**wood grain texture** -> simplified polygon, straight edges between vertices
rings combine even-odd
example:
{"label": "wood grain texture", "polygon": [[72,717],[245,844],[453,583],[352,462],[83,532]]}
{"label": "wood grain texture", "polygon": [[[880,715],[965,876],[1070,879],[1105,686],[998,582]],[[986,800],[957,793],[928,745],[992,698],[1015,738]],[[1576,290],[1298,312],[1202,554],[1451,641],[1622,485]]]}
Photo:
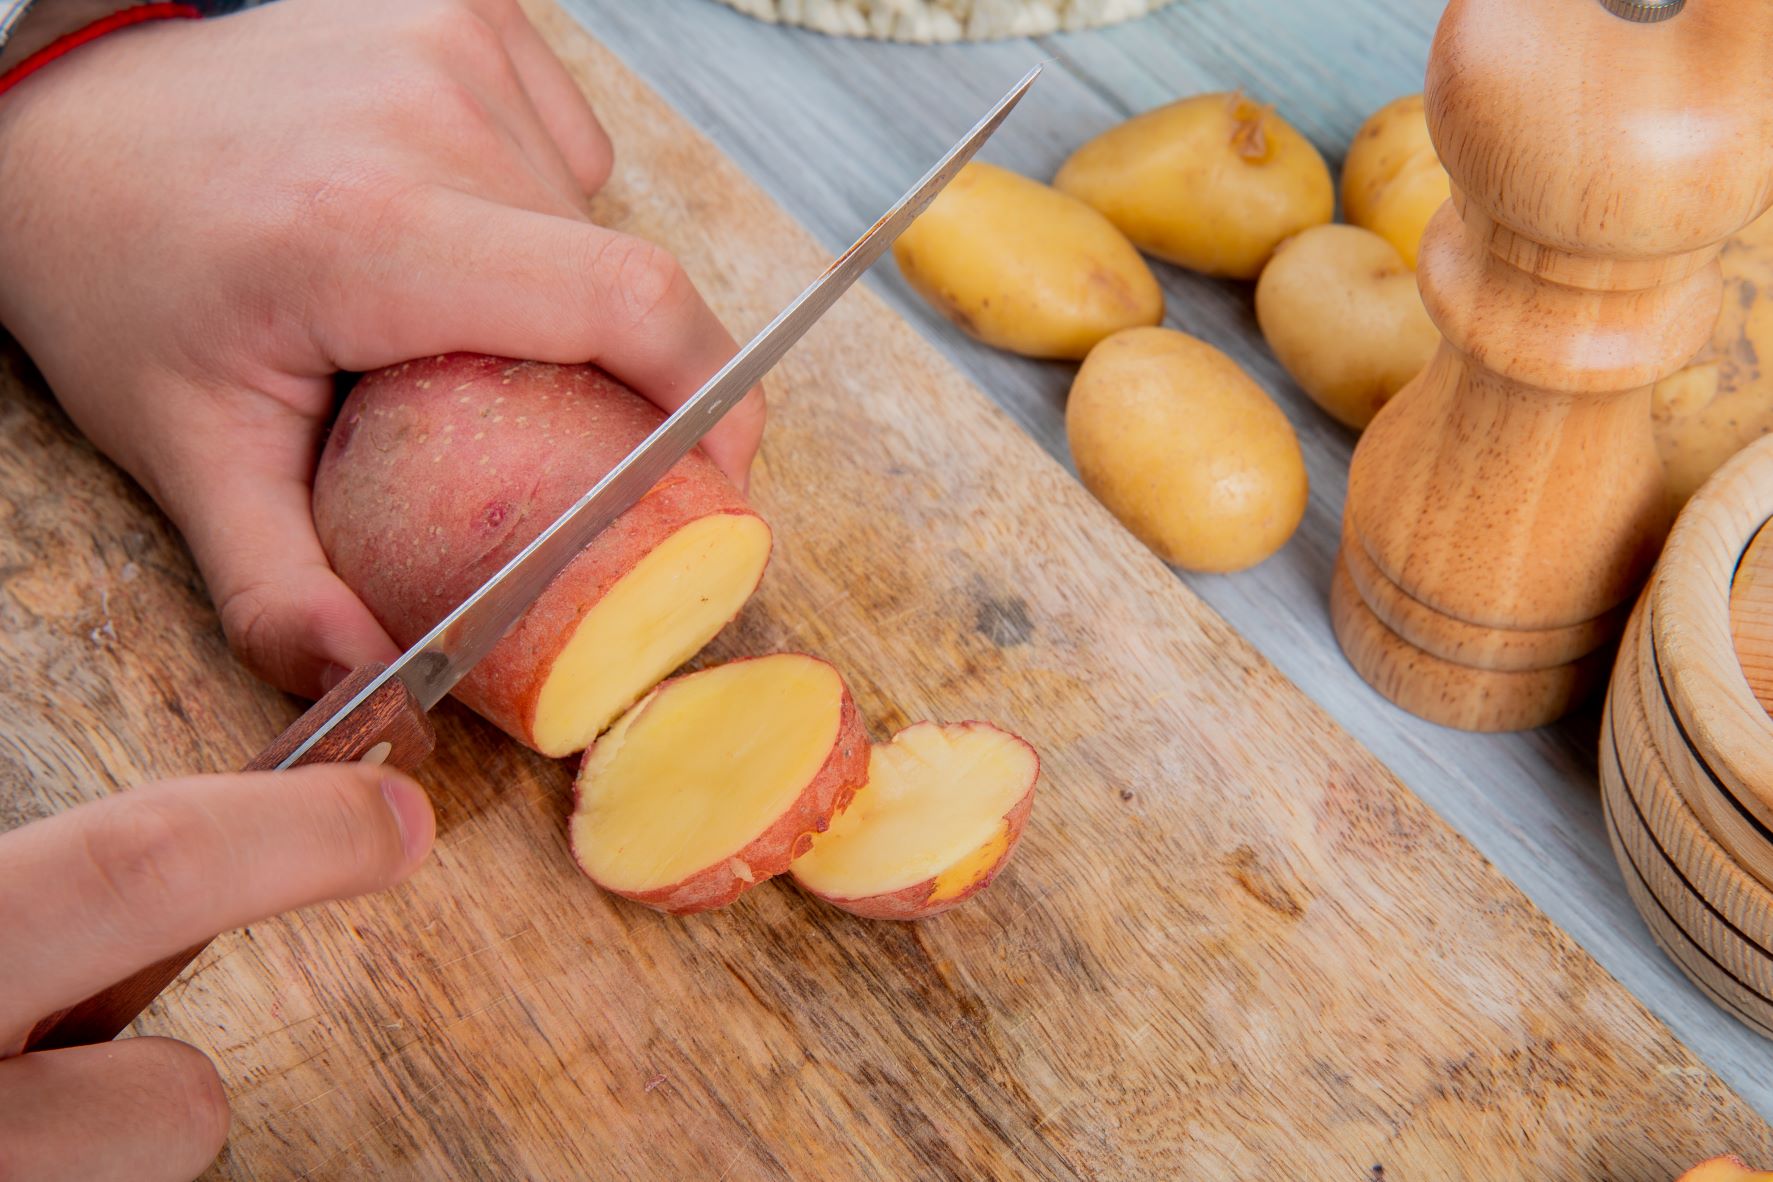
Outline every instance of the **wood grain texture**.
{"label": "wood grain texture", "polygon": [[[1295,0],[1189,0],[1140,21],[1098,32],[966,47],[915,47],[820,36],[746,20],[707,0],[562,0],[566,8],[704,132],[835,254],[927,167],[962,125],[1037,59],[1048,63],[1041,81],[984,150],[985,159],[1046,179],[1079,143],[1142,110],[1200,91],[1244,88],[1302,130],[1335,166],[1366,115],[1399,95],[1418,92],[1441,0],[1348,0],[1334,5]],[[1326,609],[1353,435],[1325,415],[1281,370],[1257,331],[1248,284],[1210,279],[1155,263],[1172,325],[1203,337],[1238,361],[1281,405],[1299,435],[1312,486],[1305,519],[1289,546],[1259,567],[1231,577],[1176,572],[1179,579],[1368,748],[1764,1114],[1773,1117],[1773,1047],[1744,1033],[1691,985],[1653,942],[1628,898],[1609,847],[1596,786],[1598,700],[1556,726],[1499,736],[1452,732],[1399,711],[1367,686],[1340,654]],[[889,263],[864,281],[1061,463],[1069,463],[1062,407],[1075,367],[1015,358],[974,342],[921,301]]]}
{"label": "wood grain texture", "polygon": [[[1772,89],[1759,62],[1773,39],[1773,10],[1755,0],[1720,0],[1657,26],[1622,21],[1597,4],[1544,4],[1537,0],[1451,0],[1437,32],[1426,75],[1428,128],[1455,190],[1427,228],[1417,269],[1424,303],[1444,338],[1429,366],[1382,409],[1357,446],[1348,480],[1347,529],[1381,596],[1337,596],[1332,612],[1352,664],[1378,689],[1413,713],[1466,730],[1510,730],[1542,725],[1572,709],[1600,680],[1594,659],[1613,638],[1670,525],[1666,482],[1651,427],[1651,384],[1678,370],[1710,339],[1722,300],[1718,250],[1773,199],[1765,174],[1773,151]],[[1406,598],[1431,617],[1404,636],[1384,623],[1385,599]],[[1672,140],[1665,127],[1698,105],[1710,114]],[[1566,635],[1598,631],[1582,654],[1569,654]],[[1473,629],[1497,634],[1495,644],[1471,643]],[[1486,649],[1512,650],[1500,664]]]}
{"label": "wood grain texture", "polygon": [[1756,700],[1773,716],[1773,531],[1762,525],[1743,555],[1731,584],[1729,612],[1732,642],[1743,673]]}
{"label": "wood grain texture", "polygon": [[1773,1000],[1773,894],[1732,862],[1726,852],[1709,838],[1672,786],[1660,751],[1647,729],[1637,677],[1645,635],[1642,609],[1623,641],[1621,665],[1614,681],[1620,691],[1610,696],[1602,738],[1602,780],[1609,821],[1625,878],[1640,880],[1659,912],[1682,931],[1716,968],[1741,989]]}
{"label": "wood grain texture", "polygon": [[[1615,828],[1643,829],[1658,856],[1637,859],[1643,869],[1659,860],[1667,863],[1687,891],[1704,901],[1705,908],[1773,953],[1773,892],[1736,863],[1707,831],[1681,797],[1663,753],[1647,723],[1643,625],[1641,618],[1630,627],[1622,644],[1622,658],[1615,671],[1608,707],[1609,721],[1601,737],[1603,787],[1616,775],[1629,793],[1630,810],[1615,808],[1615,814],[1631,813],[1636,824],[1628,827],[1616,817]],[[1650,704],[1666,710],[1666,704],[1652,700]],[[1648,694],[1660,694],[1653,681]]]}
{"label": "wood grain texture", "polygon": [[1738,656],[1731,618],[1733,580],[1746,550],[1773,510],[1773,439],[1763,439],[1743,450],[1719,470],[1683,509],[1649,591],[1648,658],[1654,665],[1642,675],[1664,700],[1659,710],[1646,692],[1646,714],[1684,800],[1738,863],[1773,888],[1773,719],[1755,697]]}
{"label": "wood grain texture", "polygon": [[[367,760],[414,771],[435,748],[435,735],[426,716],[403,681],[393,679],[385,683],[333,727],[291,766]],[[45,1050],[108,1041],[129,1026],[207,947],[207,941],[148,966],[75,1005],[39,1021],[25,1036],[24,1051]],[[385,669],[381,664],[368,664],[353,670],[244,766],[247,771],[274,771]]]}
{"label": "wood grain texture", "polygon": [[[400,677],[390,678],[317,741],[292,766],[367,760],[387,764],[411,772],[420,766],[434,751],[436,736],[423,709]],[[304,742],[378,677],[387,666],[373,663],[355,668],[245,765],[248,770],[276,770]]]}
{"label": "wood grain texture", "polygon": [[[227,1066],[237,1119],[217,1177],[1161,1178],[1362,1177],[1380,1162],[1393,1177],[1663,1180],[1722,1144],[1750,1156],[1773,1154],[1773,1133],[1571,942],[1173,578],[873,296],[856,291],[780,368],[756,498],[779,532],[776,568],[715,657],[801,646],[836,660],[879,735],[919,717],[999,719],[1040,748],[1049,781],[1013,864],[979,900],[924,925],[858,921],[773,884],[728,911],[679,921],[609,899],[576,874],[564,846],[569,773],[448,708],[428,775],[442,823],[437,858],[396,894],[312,911],[221,939],[140,1026],[192,1040]],[[7,518],[3,709],[19,722],[12,747],[54,767],[14,769],[7,803],[27,816],[132,779],[231,764],[291,711],[228,661],[194,579],[162,522],[70,433],[32,380],[15,371],[3,386],[0,481]],[[742,332],[762,323],[826,258],[734,168],[557,11],[537,16],[617,133],[618,176],[598,212],[675,249],[714,304]]]}

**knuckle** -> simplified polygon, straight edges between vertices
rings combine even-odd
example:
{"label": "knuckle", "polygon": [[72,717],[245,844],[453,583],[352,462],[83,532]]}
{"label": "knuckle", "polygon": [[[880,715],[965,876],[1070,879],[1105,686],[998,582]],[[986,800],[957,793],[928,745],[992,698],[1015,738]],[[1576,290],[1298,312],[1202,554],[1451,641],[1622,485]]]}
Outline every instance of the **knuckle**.
{"label": "knuckle", "polygon": [[602,294],[627,327],[667,315],[693,297],[693,288],[683,268],[667,250],[644,239],[617,234],[603,245],[599,265],[583,273],[606,276],[609,288]]}
{"label": "knuckle", "polygon": [[436,59],[451,67],[477,75],[486,70],[496,71],[508,67],[508,57],[503,38],[498,29],[469,4],[455,3],[440,6],[428,13],[421,37]]}
{"label": "knuckle", "polygon": [[150,797],[125,796],[112,807],[97,813],[85,833],[84,846],[100,888],[114,901],[118,915],[126,917],[133,934],[163,926],[169,913],[194,894],[198,886],[189,816]]}
{"label": "knuckle", "polygon": [[410,197],[411,184],[404,184],[391,168],[371,162],[352,160],[326,163],[319,168],[299,170],[289,192],[289,213],[282,221],[290,231],[309,234],[323,242],[332,241],[340,231],[361,223],[368,217],[378,220],[399,212],[399,206]]}
{"label": "knuckle", "polygon": [[223,631],[233,652],[255,672],[265,675],[275,668],[282,652],[286,627],[284,605],[275,587],[265,582],[254,582],[228,593],[217,607]]}
{"label": "knuckle", "polygon": [[469,83],[454,74],[439,74],[428,79],[425,84],[414,92],[415,109],[411,113],[415,121],[431,128],[447,130],[447,135],[472,147],[480,147],[483,140],[490,142],[495,133],[494,119],[481,97]]}

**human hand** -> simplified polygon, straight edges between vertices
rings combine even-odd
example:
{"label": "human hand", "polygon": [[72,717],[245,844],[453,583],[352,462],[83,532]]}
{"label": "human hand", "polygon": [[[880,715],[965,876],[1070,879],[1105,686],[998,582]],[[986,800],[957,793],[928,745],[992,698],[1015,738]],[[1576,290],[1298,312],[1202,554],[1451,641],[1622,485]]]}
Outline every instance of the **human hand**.
{"label": "human hand", "polygon": [[[165,22],[100,39],[26,80],[0,102],[0,322],[22,342],[75,422],[154,497],[189,542],[237,654],[267,681],[313,698],[356,665],[398,653],[383,629],[329,568],[312,525],[309,485],[334,401],[333,375],[459,349],[561,363],[595,361],[667,411],[682,403],[734,352],[734,344],[671,256],[650,243],[591,224],[583,206],[611,171],[611,144],[574,83],[512,0],[286,0],[212,22]],[[711,457],[742,486],[763,425],[761,393],[755,390],[704,443]]]}
{"label": "human hand", "polygon": [[213,1066],[197,1049],[171,1039],[147,1037],[19,1055],[31,1026],[138,970],[229,929],[313,903],[380,890],[405,879],[427,855],[434,837],[434,813],[421,787],[395,770],[360,764],[311,766],[284,772],[201,777],[150,785],[0,834],[0,1177],[132,1182],[190,1179],[205,1170],[225,1140],[229,1121],[226,1093]]}

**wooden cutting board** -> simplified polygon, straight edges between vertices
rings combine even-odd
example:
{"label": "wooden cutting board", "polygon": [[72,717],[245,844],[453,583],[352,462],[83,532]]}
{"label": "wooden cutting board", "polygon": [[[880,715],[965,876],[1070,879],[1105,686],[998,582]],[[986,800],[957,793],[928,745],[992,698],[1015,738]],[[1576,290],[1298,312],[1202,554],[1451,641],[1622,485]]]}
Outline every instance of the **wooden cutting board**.
{"label": "wooden cutting board", "polygon": [[[311,911],[221,938],[138,1026],[189,1040],[217,1058],[233,1092],[235,1128],[215,1178],[1103,1179],[1608,1179],[1665,1182],[1684,1165],[1725,1148],[1773,1161],[1772,1132],[1596,965],[1116,525],[1073,481],[867,290],[848,296],[780,367],[755,495],[779,539],[763,591],[708,659],[796,647],[828,655],[845,671],[878,737],[915,718],[1000,720],[1040,747],[1047,775],[1018,858],[990,892],[952,914],[914,926],[859,921],[771,883],[724,912],[677,920],[609,899],[575,872],[564,841],[570,766],[531,756],[457,708],[440,711],[440,752],[421,772],[436,798],[442,830],[435,861],[395,894]],[[144,779],[237,766],[297,713],[231,661],[183,550],[145,499],[76,437],[14,347],[0,373],[0,825],[18,823]],[[740,336],[756,330],[827,258],[729,162],[565,17],[538,0],[533,11],[616,135],[619,165],[599,216],[670,246]],[[976,113],[956,110],[953,125],[929,130],[932,155]]]}

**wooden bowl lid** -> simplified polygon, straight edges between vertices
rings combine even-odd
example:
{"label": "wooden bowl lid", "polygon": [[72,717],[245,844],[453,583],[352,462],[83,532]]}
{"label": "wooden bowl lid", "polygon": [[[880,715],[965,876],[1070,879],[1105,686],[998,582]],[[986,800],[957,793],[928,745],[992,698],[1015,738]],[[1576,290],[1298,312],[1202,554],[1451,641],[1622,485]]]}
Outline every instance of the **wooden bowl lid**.
{"label": "wooden bowl lid", "polygon": [[[1689,503],[1671,532],[1645,600],[1648,608],[1648,657],[1682,737],[1702,762],[1723,804],[1757,834],[1773,834],[1773,719],[1749,683],[1733,631],[1732,591],[1744,555],[1773,511],[1773,436],[1746,447],[1716,473]],[[1764,871],[1773,856],[1773,839],[1744,847],[1714,828],[1714,833],[1738,860]],[[1707,801],[1688,799],[1711,829]],[[1743,584],[1750,597],[1760,580],[1753,576]],[[1761,652],[1752,636],[1747,651]]]}
{"label": "wooden bowl lid", "polygon": [[1732,639],[1739,663],[1752,692],[1763,708],[1773,715],[1773,530],[1762,524],[1744,555],[1733,579],[1730,600],[1730,618]]}

